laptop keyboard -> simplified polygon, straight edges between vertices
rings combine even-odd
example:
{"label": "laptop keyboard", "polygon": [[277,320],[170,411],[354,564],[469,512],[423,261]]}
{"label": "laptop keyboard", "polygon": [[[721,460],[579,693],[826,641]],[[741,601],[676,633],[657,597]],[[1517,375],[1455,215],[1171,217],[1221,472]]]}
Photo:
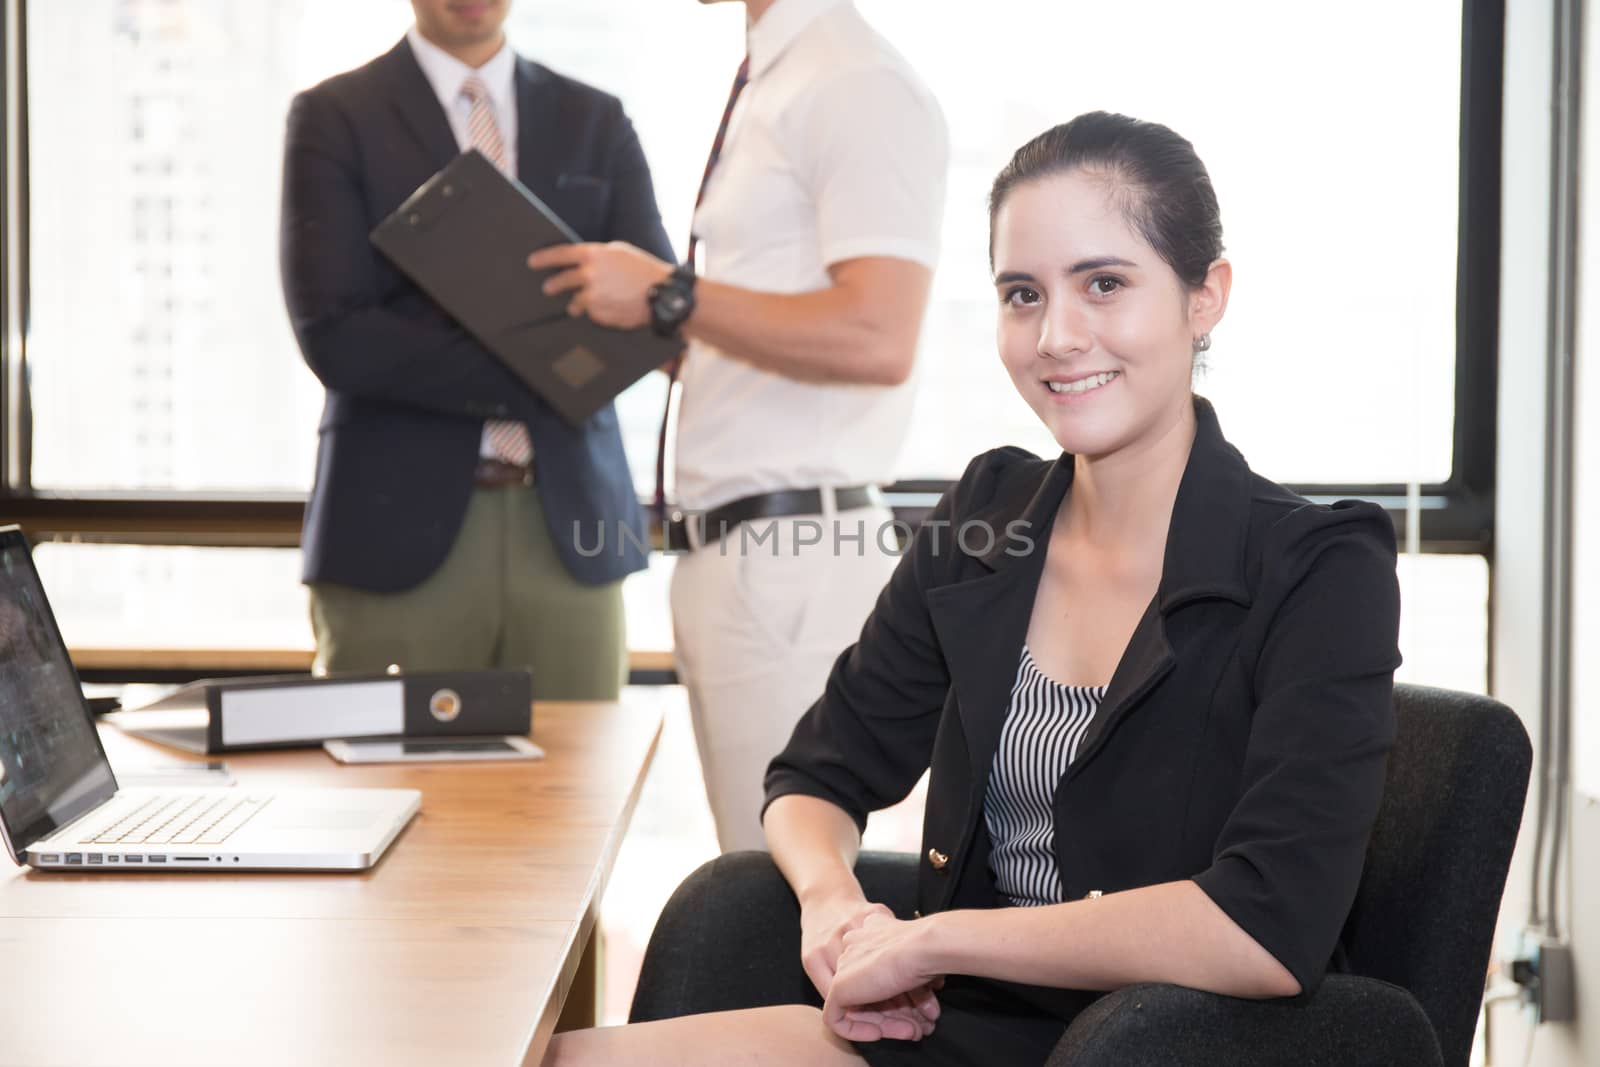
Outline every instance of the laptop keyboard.
{"label": "laptop keyboard", "polygon": [[232,792],[224,795],[194,793],[152,796],[129,811],[107,827],[80,840],[80,844],[212,844],[223,842],[265,806],[272,797],[240,795]]}

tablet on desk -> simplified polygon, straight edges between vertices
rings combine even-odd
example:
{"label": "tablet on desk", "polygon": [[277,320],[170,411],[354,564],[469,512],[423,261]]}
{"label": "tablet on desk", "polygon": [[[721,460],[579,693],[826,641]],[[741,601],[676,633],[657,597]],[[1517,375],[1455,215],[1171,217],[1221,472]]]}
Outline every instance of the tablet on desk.
{"label": "tablet on desk", "polygon": [[529,760],[544,758],[543,750],[525,737],[515,736],[486,737],[329,740],[322,746],[338,762],[351,764],[366,763],[473,761]]}

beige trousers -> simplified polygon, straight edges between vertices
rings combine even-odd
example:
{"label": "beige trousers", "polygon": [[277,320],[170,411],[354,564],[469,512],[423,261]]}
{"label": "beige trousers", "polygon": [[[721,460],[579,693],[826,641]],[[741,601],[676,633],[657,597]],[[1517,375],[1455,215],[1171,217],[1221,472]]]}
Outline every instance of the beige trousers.
{"label": "beige trousers", "polygon": [[797,720],[820,696],[835,658],[853,643],[897,561],[887,509],[865,508],[831,515],[757,521],[737,528],[726,541],[705,546],[677,559],[671,590],[677,671],[686,688],[708,797],[723,851],[765,848],[760,819],[766,765],[784,747]]}

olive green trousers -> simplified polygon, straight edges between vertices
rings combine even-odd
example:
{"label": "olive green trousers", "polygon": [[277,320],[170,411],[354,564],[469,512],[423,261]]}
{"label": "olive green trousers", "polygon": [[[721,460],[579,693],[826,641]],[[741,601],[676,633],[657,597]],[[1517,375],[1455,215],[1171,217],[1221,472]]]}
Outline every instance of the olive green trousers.
{"label": "olive green trousers", "polygon": [[327,671],[384,672],[392,663],[407,671],[531,666],[535,698],[543,700],[616,700],[627,669],[624,613],[620,581],[598,586],[581,584],[566,571],[552,542],[535,487],[474,489],[460,532],[441,566],[418,586],[396,593],[377,593],[333,583],[311,583],[311,619],[316,641],[316,669]]}

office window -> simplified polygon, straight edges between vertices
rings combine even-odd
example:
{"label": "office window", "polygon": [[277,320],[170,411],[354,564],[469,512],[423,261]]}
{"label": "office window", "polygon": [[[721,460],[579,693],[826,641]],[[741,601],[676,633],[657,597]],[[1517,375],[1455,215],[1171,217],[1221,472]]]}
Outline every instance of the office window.
{"label": "office window", "polygon": [[[33,426],[33,484],[45,490],[295,491],[310,485],[322,389],[299,358],[284,312],[278,275],[277,232],[284,119],[292,93],[390,49],[412,21],[407,0],[347,0],[341,3],[241,0],[81,0],[65,3],[28,4],[31,238],[29,365]],[[562,5],[528,1],[514,6],[508,33],[523,51],[624,95],[652,157],[667,222],[681,244],[698,175],[743,38],[738,11],[628,0]],[[649,477],[663,386],[650,382],[623,404],[630,453],[642,480]]]}
{"label": "office window", "polygon": [[[300,556],[298,550],[278,549],[92,544],[45,542],[35,548],[36,561],[64,637],[71,649],[220,649],[309,650],[312,646],[306,589],[299,584]],[[665,610],[671,569],[657,556],[651,569],[630,579],[623,587],[630,648],[659,651],[671,647],[671,626]]]}
{"label": "office window", "polygon": [[[1441,0],[1395,8],[1369,0],[1330,11],[1257,2],[1206,8],[1175,0],[1092,6],[1006,0],[985,4],[859,0],[859,8],[916,66],[940,100],[950,127],[952,160],[943,249],[919,360],[919,393],[911,436],[895,467],[902,479],[954,478],[976,452],[1009,442],[1049,454],[1055,448],[1011,386],[994,353],[995,302],[988,277],[986,196],[991,181],[1016,147],[1042,130],[1087,109],[1115,110],[1169,124],[1194,142],[1219,188],[1228,254],[1235,264],[1235,293],[1199,389],[1215,401],[1228,434],[1262,474],[1291,482],[1440,482],[1450,476],[1454,397],[1461,6]],[[682,241],[706,143],[743,44],[735,33],[700,33],[705,13],[657,3],[609,1],[622,20],[604,19],[592,2],[586,20],[557,20],[550,9],[526,4],[530,48],[622,95],[641,130],[672,239]],[[616,44],[618,24],[670,43],[691,32],[690,92],[664,94],[646,57]],[[621,411],[637,483],[649,490],[661,383],[651,381],[624,397]]]}
{"label": "office window", "polygon": [[276,549],[42,543],[35,548],[35,560],[69,648],[156,648],[293,649],[310,647],[306,592],[299,582],[299,552]]}
{"label": "office window", "polygon": [[1218,190],[1227,252],[1235,267],[1234,293],[1198,390],[1214,399],[1225,431],[1260,473],[1290,482],[1431,482],[1449,476],[1455,354],[1454,332],[1461,5],[1445,1],[1392,6],[1369,0],[1336,7],[1245,2],[1217,6],[1162,0],[1110,5],[1065,5],[1017,1],[951,6],[948,17],[935,20],[892,0],[866,1],[861,7],[924,73],[946,109],[954,155],[942,260],[926,333],[916,425],[898,468],[901,477],[949,476],[980,450],[1006,442],[1055,451],[998,366],[993,337],[996,305],[988,279],[986,196],[994,175],[1016,147],[1047,127],[1086,110],[1110,110],[1165,123],[1193,141]]}
{"label": "office window", "polygon": [[[1248,2],[1216,11],[1173,0],[1094,8],[1007,0],[984,5],[861,0],[862,11],[913,60],[941,100],[951,127],[953,163],[942,260],[925,336],[916,427],[896,469],[905,477],[954,477],[972,454],[1002,442],[1051,449],[993,357],[994,302],[987,279],[985,194],[993,175],[1022,140],[1082,110],[1104,107],[1166,122],[1193,139],[1218,185],[1237,286],[1201,388],[1216,401],[1228,432],[1264,474],[1291,482],[1437,482],[1450,474],[1460,6],[1437,1],[1395,7],[1368,0],[1337,11]],[[321,388],[299,361],[285,320],[277,276],[276,237],[283,117],[292,92],[388,49],[411,21],[405,0],[257,3],[252,0],[80,0],[28,6],[32,233],[30,354],[36,486],[61,489],[300,490],[309,482]],[[743,45],[738,8],[625,0],[562,5],[526,1],[514,7],[508,30],[518,48],[623,96],[650,156],[665,220],[680,249],[709,138]],[[631,460],[642,490],[650,480],[662,383],[647,380],[621,404]],[[174,411],[170,444],[158,441],[124,404],[134,374],[161,366]]]}
{"label": "office window", "polygon": [[[1461,7],[1441,0],[1382,9],[1372,0],[1330,13],[1251,2],[1203,12],[1177,0],[1098,8],[1005,0],[986,5],[860,0],[861,9],[917,66],[941,100],[951,129],[953,162],[941,265],[925,330],[914,429],[895,469],[905,478],[950,479],[974,453],[1005,442],[1053,451],[993,355],[995,305],[987,274],[986,188],[1015,146],[1052,123],[1094,107],[1164,120],[1193,139],[1218,185],[1237,285],[1200,388],[1216,402],[1228,433],[1263,474],[1291,482],[1438,482],[1450,474],[1455,344],[1453,315]],[[302,491],[310,483],[321,388],[299,359],[281,306],[276,249],[282,122],[291,93],[390,48],[412,19],[406,0],[353,0],[332,6],[301,0],[83,0],[70,4],[28,4],[31,241],[29,354],[33,485],[45,490]],[[743,47],[740,6],[607,0],[568,6],[526,0],[514,5],[507,30],[518,49],[622,96],[650,156],[666,227],[681,248],[711,131]],[[641,492],[649,492],[664,382],[652,375],[619,401],[626,445]]]}
{"label": "office window", "polygon": [[[912,59],[941,100],[951,129],[953,162],[942,259],[925,331],[915,423],[896,470],[905,478],[953,478],[972,454],[1004,442],[1053,450],[993,356],[994,302],[987,275],[986,188],[1013,148],[1049,124],[1096,106],[1163,120],[1193,138],[1219,189],[1237,286],[1200,389],[1216,402],[1227,431],[1262,473],[1293,482],[1435,482],[1450,475],[1460,9],[1441,0],[1380,11],[1374,0],[1329,14],[1250,2],[1203,13],[1175,0],[1099,9],[1006,0],[987,5],[860,0],[863,12]],[[30,373],[34,485],[46,490],[300,491],[309,485],[321,388],[300,360],[286,323],[277,276],[276,237],[283,118],[291,93],[390,48],[411,21],[406,0],[256,3],[251,0],[84,0],[68,5],[29,3],[31,270]],[[507,24],[517,48],[622,96],[650,156],[666,227],[681,248],[712,128],[743,46],[740,8],[622,0],[559,5],[523,0]],[[649,492],[664,383],[652,375],[619,401],[626,445],[641,492]],[[1345,77],[1356,55],[1364,77]]]}

